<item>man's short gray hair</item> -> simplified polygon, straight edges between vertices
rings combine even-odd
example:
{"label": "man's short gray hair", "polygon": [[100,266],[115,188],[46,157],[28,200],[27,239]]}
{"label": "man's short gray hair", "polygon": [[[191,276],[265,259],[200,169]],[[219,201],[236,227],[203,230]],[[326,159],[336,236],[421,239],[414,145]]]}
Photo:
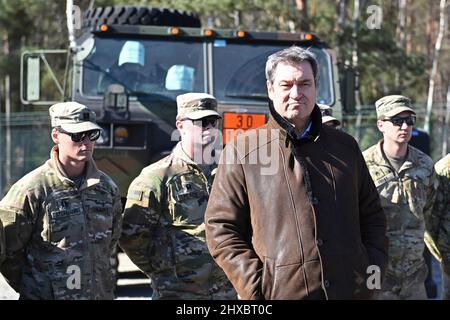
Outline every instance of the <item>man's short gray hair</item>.
{"label": "man's short gray hair", "polygon": [[297,46],[293,46],[288,48],[284,49],[273,54],[268,57],[265,70],[266,78],[270,83],[273,83],[274,77],[274,73],[276,68],[279,63],[285,63],[295,65],[297,65],[304,61],[308,61],[311,65],[314,77],[315,84],[317,85],[318,77],[318,64],[314,54],[310,51]]}

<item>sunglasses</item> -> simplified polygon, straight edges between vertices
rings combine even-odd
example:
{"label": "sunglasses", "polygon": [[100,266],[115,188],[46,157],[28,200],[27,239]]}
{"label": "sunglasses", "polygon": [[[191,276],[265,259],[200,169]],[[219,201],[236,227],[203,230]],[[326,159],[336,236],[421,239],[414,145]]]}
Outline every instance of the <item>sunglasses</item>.
{"label": "sunglasses", "polygon": [[416,122],[416,116],[412,115],[405,117],[403,117],[395,116],[391,118],[386,118],[382,120],[385,121],[390,121],[393,125],[401,127],[402,126],[404,122],[409,126],[411,126],[415,124]]}
{"label": "sunglasses", "polygon": [[100,135],[100,130],[93,130],[77,133],[70,133],[60,128],[57,130],[62,133],[66,134],[70,136],[72,141],[75,142],[79,142],[83,141],[86,137],[88,137],[90,141],[95,141],[99,139]]}
{"label": "sunglasses", "polygon": [[199,123],[200,120],[203,128],[207,128],[210,124],[212,127],[216,127],[218,122],[219,118],[215,116],[209,116],[197,120],[193,120],[188,118],[184,118],[180,120],[190,120],[195,124]]}

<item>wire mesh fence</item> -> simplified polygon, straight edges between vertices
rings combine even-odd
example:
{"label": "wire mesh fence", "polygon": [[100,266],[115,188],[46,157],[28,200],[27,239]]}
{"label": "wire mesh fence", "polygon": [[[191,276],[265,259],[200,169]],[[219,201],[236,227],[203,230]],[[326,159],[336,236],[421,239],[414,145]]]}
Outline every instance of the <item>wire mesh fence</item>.
{"label": "wire mesh fence", "polygon": [[[1,145],[0,152],[0,194],[1,198],[9,190],[10,186],[27,173],[44,163],[49,157],[50,150],[53,144],[50,135],[51,130],[48,112],[23,112],[21,113],[13,113],[8,116],[4,113],[0,113],[0,141]],[[342,129],[356,138],[362,151],[366,149],[382,138],[381,134],[376,127],[376,113],[373,106],[361,106],[356,114],[346,114],[342,120]],[[431,121],[432,125],[429,137],[429,153],[435,162],[445,153],[450,152],[444,148],[450,145],[450,140],[448,135],[449,129],[445,122],[446,110],[444,104],[434,106]],[[416,105],[417,114],[416,133],[422,137],[427,134],[420,130],[424,123],[426,109],[424,105]]]}

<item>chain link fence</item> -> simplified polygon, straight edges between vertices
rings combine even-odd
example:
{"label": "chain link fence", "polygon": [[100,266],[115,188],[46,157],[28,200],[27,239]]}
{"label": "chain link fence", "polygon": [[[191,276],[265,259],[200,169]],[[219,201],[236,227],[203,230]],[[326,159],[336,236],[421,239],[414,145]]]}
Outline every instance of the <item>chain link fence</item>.
{"label": "chain link fence", "polygon": [[[8,116],[4,113],[0,113],[0,141],[1,145],[0,152],[0,196],[3,197],[9,189],[11,185],[27,173],[44,163],[49,157],[53,143],[50,136],[51,128],[48,112],[24,112],[22,113],[13,113]],[[361,106],[356,114],[345,116],[342,122],[342,129],[356,138],[362,151],[379,141],[382,137],[376,126],[376,115],[374,105]],[[449,129],[445,122],[446,109],[443,104],[434,106],[432,117],[432,122],[430,138],[430,154],[435,162],[442,157],[443,151],[447,154],[446,146],[450,146],[450,140],[448,135]],[[416,105],[418,122],[415,127],[419,129],[423,127],[426,109],[424,105]]]}

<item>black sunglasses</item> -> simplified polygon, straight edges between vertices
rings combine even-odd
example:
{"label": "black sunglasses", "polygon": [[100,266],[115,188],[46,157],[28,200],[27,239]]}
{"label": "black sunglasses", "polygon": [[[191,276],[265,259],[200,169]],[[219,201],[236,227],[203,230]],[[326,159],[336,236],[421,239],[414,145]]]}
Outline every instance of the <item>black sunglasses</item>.
{"label": "black sunglasses", "polygon": [[60,128],[57,130],[62,133],[66,134],[70,136],[72,141],[75,142],[79,142],[83,141],[86,137],[88,137],[90,141],[95,141],[99,139],[101,131],[97,129],[83,132],[77,133],[70,133]]}
{"label": "black sunglasses", "polygon": [[195,120],[194,120],[187,118],[180,119],[183,121],[184,120],[190,120],[195,124],[197,124],[200,120],[203,128],[207,128],[210,124],[212,127],[216,127],[218,122],[219,118],[215,116],[210,116]]}
{"label": "black sunglasses", "polygon": [[416,122],[416,116],[414,115],[409,115],[411,116],[403,117],[395,116],[391,118],[386,118],[382,120],[385,121],[390,121],[393,125],[401,127],[402,126],[404,122],[409,126],[411,126],[415,124]]}

